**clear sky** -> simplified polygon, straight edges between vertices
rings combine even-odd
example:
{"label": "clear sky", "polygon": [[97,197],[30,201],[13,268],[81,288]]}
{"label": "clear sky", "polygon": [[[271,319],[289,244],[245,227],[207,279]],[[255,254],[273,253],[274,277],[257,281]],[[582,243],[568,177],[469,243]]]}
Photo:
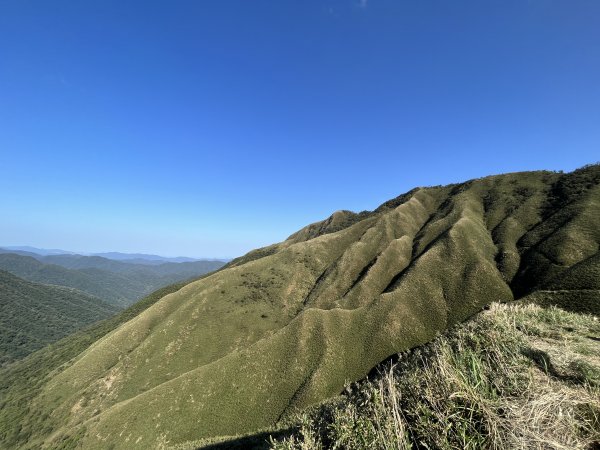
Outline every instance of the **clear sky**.
{"label": "clear sky", "polygon": [[596,0],[465,1],[391,0],[88,1],[0,0],[0,245],[29,245],[83,251],[136,251],[172,255],[230,257],[282,239],[308,223],[323,219],[337,209],[371,210],[384,201],[416,186],[444,184],[501,172],[540,169],[569,170],[600,159],[600,2]]}

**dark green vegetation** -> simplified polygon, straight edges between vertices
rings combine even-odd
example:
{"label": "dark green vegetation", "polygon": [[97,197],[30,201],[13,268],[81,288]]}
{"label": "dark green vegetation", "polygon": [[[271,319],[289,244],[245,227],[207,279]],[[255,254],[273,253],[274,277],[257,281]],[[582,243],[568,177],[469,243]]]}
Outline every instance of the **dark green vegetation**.
{"label": "dark green vegetation", "polygon": [[118,308],[74,289],[57,286],[51,286],[28,282],[0,269],[0,366],[18,359],[87,325],[115,314]]}
{"label": "dark green vegetation", "polygon": [[0,253],[0,269],[30,281],[74,288],[99,298],[118,307],[123,308],[159,288],[173,283],[197,277],[222,267],[225,263],[218,261],[201,261],[178,263],[164,263],[156,265],[136,264],[112,260],[96,256],[66,255],[30,256],[22,254]]}
{"label": "dark green vegetation", "polygon": [[[273,443],[274,449],[410,449],[419,448],[442,449],[510,449],[514,448],[585,449],[600,444],[600,322],[595,317],[529,304],[495,305],[475,319],[457,327],[431,343],[400,355],[399,362],[379,365],[375,377],[348,387],[344,395],[299,415],[293,434]],[[262,438],[262,447],[268,447],[269,436]]]}
{"label": "dark green vegetation", "polygon": [[[393,354],[424,344],[455,324],[464,321],[492,302],[504,302],[529,295],[543,296],[546,303],[559,302],[564,307],[598,313],[600,302],[597,279],[600,232],[600,166],[591,166],[571,173],[529,172],[483,178],[456,185],[416,189],[382,205],[377,210],[356,215],[345,212],[296,233],[287,240],[234,260],[224,269],[181,288],[163,298],[38,378],[26,412],[17,408],[18,392],[27,392],[26,383],[19,388],[7,387],[5,409],[14,408],[13,420],[0,419],[4,446],[68,448],[76,443],[83,448],[158,448],[202,439],[245,434],[267,428],[304,408],[341,393],[346,382],[362,379],[373,367]],[[36,356],[37,352],[12,369],[17,370]]]}

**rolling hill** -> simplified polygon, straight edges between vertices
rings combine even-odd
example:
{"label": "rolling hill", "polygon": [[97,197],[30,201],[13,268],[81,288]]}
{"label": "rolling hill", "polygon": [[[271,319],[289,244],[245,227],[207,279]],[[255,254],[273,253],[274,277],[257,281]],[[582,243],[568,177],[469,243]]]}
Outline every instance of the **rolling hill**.
{"label": "rolling hill", "polygon": [[0,269],[0,366],[18,359],[87,325],[115,314],[118,308],[75,289],[31,283]]}
{"label": "rolling hill", "polygon": [[[272,425],[296,411],[340,393],[347,381],[359,380],[389,356],[430,341],[446,329],[470,317],[492,302],[504,303],[518,298],[582,312],[600,313],[599,257],[600,233],[600,165],[592,165],[567,174],[542,171],[491,176],[453,185],[418,188],[387,202],[372,212],[355,213],[340,211],[324,221],[307,226],[283,242],[250,253],[229,263],[225,268],[153,301],[95,336],[93,344],[49,365],[54,367],[29,383],[4,386],[1,440],[6,447],[160,448],[197,440],[251,433]],[[13,374],[30,364],[36,353],[11,369]],[[32,398],[26,409],[17,404],[25,391]]]}
{"label": "rolling hill", "polygon": [[85,256],[72,254],[27,256],[23,254],[0,253],[0,270],[4,270],[29,281],[75,288],[121,308],[128,306],[137,300],[161,287],[180,281],[194,278],[222,267],[224,263],[220,261],[200,261],[177,263],[164,263],[157,265],[133,264],[95,256]]}

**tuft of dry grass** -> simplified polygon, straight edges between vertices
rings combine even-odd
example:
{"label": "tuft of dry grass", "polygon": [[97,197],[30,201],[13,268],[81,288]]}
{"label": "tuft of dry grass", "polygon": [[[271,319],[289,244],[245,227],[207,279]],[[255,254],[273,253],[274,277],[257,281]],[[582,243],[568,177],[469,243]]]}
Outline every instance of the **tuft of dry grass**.
{"label": "tuft of dry grass", "polygon": [[544,308],[536,305],[514,303],[510,304],[495,304],[472,320],[455,328],[428,344],[400,355],[398,362],[382,364],[374,378],[347,387],[343,397],[298,415],[297,432],[283,439],[271,441],[273,449],[422,449],[591,449],[600,442],[600,343],[596,338],[600,335],[600,324],[597,317],[566,312],[557,308]]}

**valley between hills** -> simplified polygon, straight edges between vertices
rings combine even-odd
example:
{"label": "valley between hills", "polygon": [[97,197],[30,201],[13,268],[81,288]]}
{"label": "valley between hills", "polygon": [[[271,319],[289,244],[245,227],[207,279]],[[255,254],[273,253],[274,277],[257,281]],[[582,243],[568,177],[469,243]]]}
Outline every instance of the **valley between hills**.
{"label": "valley between hills", "polygon": [[[351,383],[361,380],[386,359],[439,339],[492,304],[503,327],[481,326],[488,330],[511,330],[510,314],[519,315],[521,330],[531,326],[531,315],[504,305],[521,304],[543,309],[556,307],[585,318],[563,317],[564,327],[579,323],[594,338],[594,317],[600,313],[600,167],[597,163],[569,173],[543,171],[514,173],[485,177],[453,185],[416,188],[365,213],[338,211],[324,221],[308,225],[280,243],[251,252],[198,279],[164,287],[113,316],[82,329],[0,370],[0,447],[5,448],[71,448],[100,449],[195,448],[275,429],[293,421],[296,414],[336,397]],[[497,339],[482,340],[490,345]]]}
{"label": "valley between hills", "polygon": [[214,260],[205,260],[178,262],[168,262],[152,259],[134,259],[114,260],[98,256],[88,256],[66,253],[46,255],[21,250],[0,248],[0,366],[10,363],[67,335],[99,320],[105,319],[124,309],[157,289],[185,280],[191,280],[223,266],[226,262]]}

